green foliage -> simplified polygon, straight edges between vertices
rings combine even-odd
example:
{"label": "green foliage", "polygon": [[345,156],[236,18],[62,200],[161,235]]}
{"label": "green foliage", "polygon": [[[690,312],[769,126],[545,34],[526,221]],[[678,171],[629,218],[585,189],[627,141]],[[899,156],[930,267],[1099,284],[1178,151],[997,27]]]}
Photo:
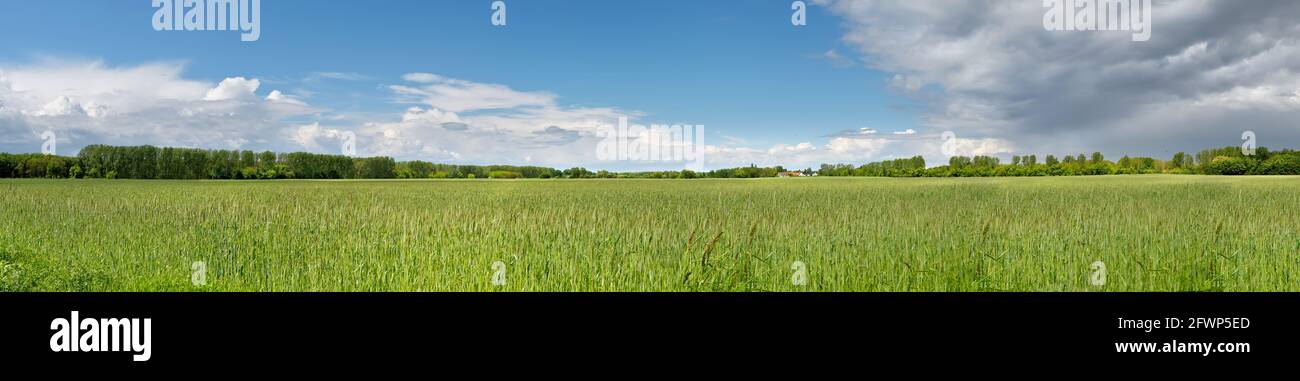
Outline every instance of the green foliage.
{"label": "green foliage", "polygon": [[581,167],[575,167],[563,171],[563,176],[567,178],[575,179],[582,178],[595,178],[595,173]]}
{"label": "green foliage", "polygon": [[1236,157],[1220,156],[1215,158],[1209,163],[1205,165],[1203,169],[1206,174],[1215,175],[1244,175],[1252,169],[1252,161],[1243,157]]}
{"label": "green foliage", "polygon": [[[594,171],[579,167],[562,170],[533,166],[435,164],[422,161],[399,162],[387,157],[360,158],[299,152],[279,154],[267,151],[262,152],[142,146],[129,147],[92,145],[81,150],[76,158],[31,154],[0,154],[0,178],[78,178],[267,180],[272,179],[372,179],[559,178],[582,179],[642,178],[649,179],[748,178],[775,177],[788,171],[782,166],[723,168],[705,172],[685,170],[616,173],[604,170]],[[1193,156],[1179,151],[1167,162],[1151,158],[1125,156],[1115,162],[1106,161],[1101,153],[1093,153],[1090,159],[1083,154],[1061,156],[1047,155],[1044,163],[1039,163],[1037,155],[1016,155],[1008,165],[993,156],[952,156],[946,166],[927,168],[922,156],[869,163],[858,166],[851,164],[823,164],[816,170],[809,168],[798,172],[806,176],[815,175],[831,177],[865,176],[870,177],[1013,177],[1160,174],[1261,175],[1300,175],[1300,152],[1288,150],[1272,151],[1260,146],[1251,157],[1244,155],[1240,147],[1231,146],[1200,151]]]}
{"label": "green foliage", "polygon": [[1251,174],[1268,175],[1289,175],[1300,174],[1300,154],[1295,153],[1287,154],[1274,155],[1257,167],[1257,173]]}
{"label": "green foliage", "polygon": [[488,178],[493,179],[516,179],[523,178],[523,175],[517,172],[509,171],[492,171],[488,173]]}
{"label": "green foliage", "polygon": [[920,156],[916,156],[910,158],[893,160],[875,163],[870,163],[857,168],[852,174],[856,176],[889,177],[919,177],[923,175],[926,166],[924,158]]}
{"label": "green foliage", "polygon": [[[752,164],[748,167],[728,168],[715,170],[704,173],[702,177],[709,178],[756,178],[775,177],[780,173],[783,168],[775,167],[758,167]],[[852,166],[847,166],[850,168],[848,172],[845,176],[851,175],[851,170]],[[678,174],[676,171],[671,173]],[[670,177],[675,175],[669,175]]]}
{"label": "green foliage", "polygon": [[77,159],[86,171],[87,177],[98,177],[102,174],[115,173],[115,178],[141,179],[240,179],[244,180],[297,178],[314,179],[395,178],[396,161],[386,157],[363,158],[305,153],[290,153],[279,155],[269,151],[258,153],[251,151],[206,150],[200,149],[142,146],[128,147],[93,145],[82,148]]}

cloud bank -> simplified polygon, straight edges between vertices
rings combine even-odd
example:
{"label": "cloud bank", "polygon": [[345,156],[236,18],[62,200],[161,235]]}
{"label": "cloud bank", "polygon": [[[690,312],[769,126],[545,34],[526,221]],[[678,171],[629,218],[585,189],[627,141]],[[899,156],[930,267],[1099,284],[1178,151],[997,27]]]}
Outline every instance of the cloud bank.
{"label": "cloud bank", "polygon": [[932,131],[953,131],[963,137],[1004,139],[1023,153],[1111,152],[1168,155],[1175,151],[1238,144],[1242,130],[1254,130],[1264,146],[1300,146],[1300,12],[1300,2],[1285,0],[1238,1],[1178,0],[1154,1],[1152,37],[1148,42],[1131,42],[1131,31],[1084,32],[1046,31],[1042,23],[1046,8],[1038,1],[933,1],[818,0],[844,20],[844,42],[854,47],[870,67],[894,74],[891,85],[903,93],[929,102],[922,128]]}

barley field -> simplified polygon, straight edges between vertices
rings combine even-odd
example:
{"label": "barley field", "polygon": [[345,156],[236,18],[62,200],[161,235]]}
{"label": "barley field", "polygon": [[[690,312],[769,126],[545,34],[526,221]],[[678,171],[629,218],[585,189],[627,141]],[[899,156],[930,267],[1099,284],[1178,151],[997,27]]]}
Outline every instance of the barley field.
{"label": "barley field", "polygon": [[1300,177],[1153,176],[1066,178],[904,179],[840,178],[732,180],[607,180],[247,181],[0,180],[0,291],[1097,291],[1298,291],[1300,280]]}

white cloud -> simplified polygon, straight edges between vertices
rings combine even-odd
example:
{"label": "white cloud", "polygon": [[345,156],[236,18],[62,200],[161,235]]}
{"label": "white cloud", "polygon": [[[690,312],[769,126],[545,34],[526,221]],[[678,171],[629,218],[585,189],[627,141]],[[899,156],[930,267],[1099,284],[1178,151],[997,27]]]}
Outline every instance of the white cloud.
{"label": "white cloud", "polygon": [[817,145],[810,142],[803,142],[795,144],[777,144],[765,150],[747,147],[726,145],[716,146],[711,145],[705,147],[705,161],[712,167],[730,167],[754,165],[765,166],[812,167],[827,163],[848,163],[859,164],[884,159],[883,151],[888,147],[906,143],[879,138],[854,138],[839,137],[830,139],[825,145]]}
{"label": "white cloud", "polygon": [[341,129],[327,128],[322,127],[318,121],[311,124],[298,126],[292,133],[292,140],[304,148],[314,151],[320,151],[324,149],[319,140],[325,139],[339,144],[336,153],[342,152],[342,142],[347,132]]}
{"label": "white cloud", "polygon": [[424,83],[433,83],[438,82],[443,80],[443,77],[435,74],[427,73],[410,73],[403,75],[402,79],[409,82]]}
{"label": "white cloud", "polygon": [[254,99],[256,90],[260,87],[260,81],[257,79],[247,79],[243,77],[233,77],[224,79],[214,88],[208,91],[203,99],[207,101],[246,100]]}
{"label": "white cloud", "polygon": [[402,116],[402,121],[408,123],[429,123],[433,124],[456,123],[463,122],[456,113],[449,112],[445,112],[435,109],[423,109],[415,107],[407,110]]}
{"label": "white cloud", "polygon": [[826,146],[829,151],[833,153],[845,155],[852,158],[868,159],[887,144],[887,140],[881,139],[854,139],[842,138],[833,138]]}
{"label": "white cloud", "polygon": [[306,106],[306,103],[302,101],[292,97],[285,95],[278,90],[273,90],[265,99],[269,102],[282,103],[301,106]]}
{"label": "white cloud", "polygon": [[61,116],[72,115],[73,113],[82,112],[80,105],[74,102],[68,96],[60,96],[30,115],[37,116]]}
{"label": "white cloud", "polygon": [[321,111],[307,106],[283,94],[274,93],[264,102],[253,95],[260,83],[257,79],[229,78],[217,84],[183,78],[180,63],[153,63],[134,66],[112,67],[99,62],[46,61],[27,65],[5,65],[0,77],[0,134],[0,150],[11,152],[32,152],[40,149],[39,132],[50,130],[60,135],[60,149],[73,151],[86,144],[144,144],[217,148],[235,148],[250,145],[268,149],[287,148],[277,132],[290,127],[282,122],[287,119],[309,117]]}
{"label": "white cloud", "polygon": [[991,138],[970,139],[958,138],[954,140],[954,153],[959,156],[993,156],[1001,154],[1006,154],[1015,152],[1015,148],[1013,144],[1003,139]]}
{"label": "white cloud", "polygon": [[45,61],[34,65],[5,67],[5,81],[0,81],[0,96],[5,104],[15,108],[33,113],[60,97],[68,97],[86,104],[91,103],[104,106],[117,112],[128,113],[152,107],[161,102],[198,100],[210,88],[210,84],[181,78],[182,65],[171,63],[155,63],[129,67],[109,67],[98,61],[87,62]]}
{"label": "white cloud", "polygon": [[412,73],[404,76],[404,80],[422,85],[416,87],[397,85],[389,87],[397,94],[408,97],[417,102],[426,104],[435,108],[455,112],[511,109],[523,107],[556,107],[556,95],[546,92],[532,92],[518,91],[504,85],[474,82],[425,73]]}
{"label": "white cloud", "polygon": [[357,128],[359,153],[363,155],[385,155],[408,159],[433,160],[456,160],[461,162],[530,164],[560,166],[597,165],[595,132],[600,126],[617,124],[619,117],[639,118],[642,113],[610,107],[567,107],[559,105],[556,96],[548,92],[522,92],[504,85],[480,83],[450,78],[430,73],[410,73],[402,78],[416,86],[389,86],[390,91],[409,102],[420,103],[425,106],[409,108],[393,121],[368,122]]}

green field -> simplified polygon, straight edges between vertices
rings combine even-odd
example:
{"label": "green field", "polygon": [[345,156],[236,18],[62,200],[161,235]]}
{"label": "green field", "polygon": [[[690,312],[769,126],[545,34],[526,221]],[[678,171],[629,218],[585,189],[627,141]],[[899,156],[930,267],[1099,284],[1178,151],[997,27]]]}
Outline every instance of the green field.
{"label": "green field", "polygon": [[[836,178],[735,180],[337,181],[245,181],[0,180],[0,291],[956,291],[1295,291],[1300,283],[1300,177],[1154,176],[1071,178],[907,179]],[[1094,286],[1096,260],[1105,263],[1105,284]]]}

